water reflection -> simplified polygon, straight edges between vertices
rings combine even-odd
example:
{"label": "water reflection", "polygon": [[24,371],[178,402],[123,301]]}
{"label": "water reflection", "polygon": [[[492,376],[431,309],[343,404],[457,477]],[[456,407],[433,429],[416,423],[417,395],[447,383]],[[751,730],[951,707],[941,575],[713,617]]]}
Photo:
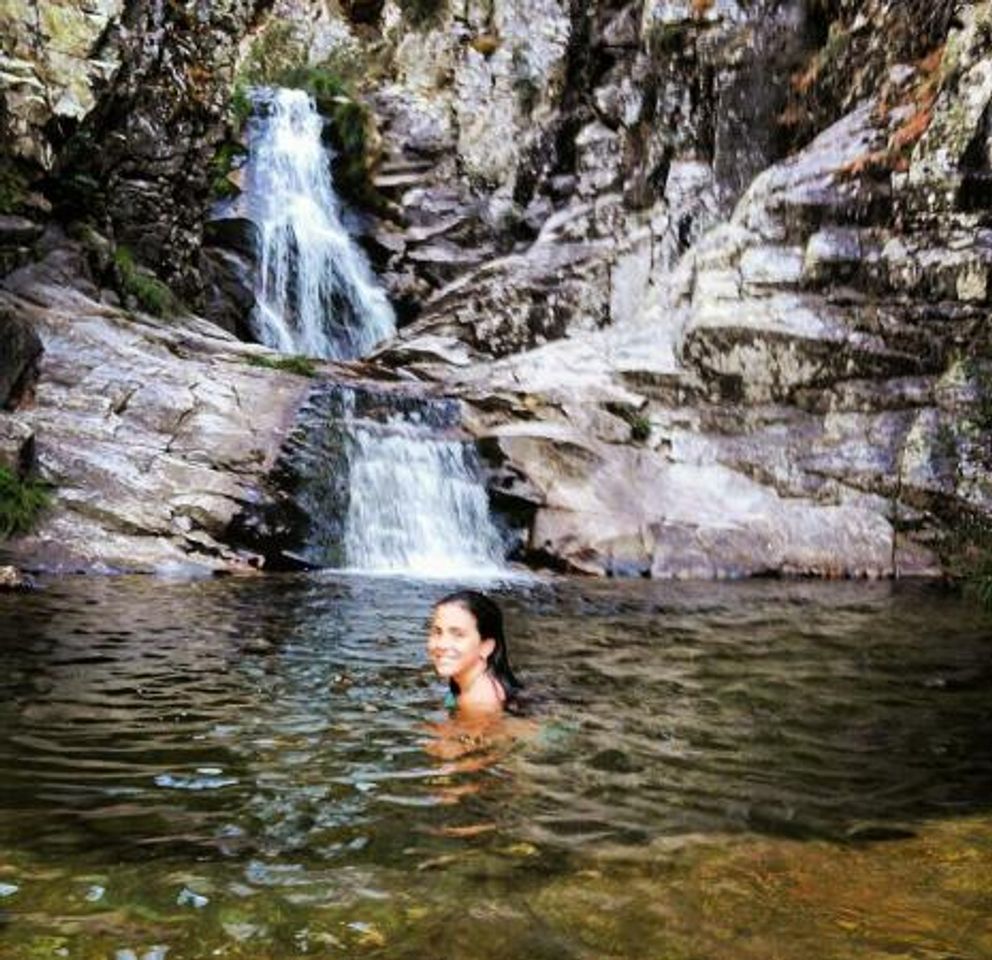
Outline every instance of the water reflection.
{"label": "water reflection", "polygon": [[[14,919],[3,933],[21,948],[52,928],[72,947],[114,950],[207,943],[245,958],[301,949],[388,950],[389,957],[420,956],[432,936],[463,957],[692,955],[697,942],[712,952],[727,922],[705,912],[707,891],[721,889],[740,924],[755,922],[743,905],[756,899],[769,933],[729,956],[769,955],[791,928],[790,910],[849,910],[812,876],[842,877],[846,859],[881,883],[899,868],[944,885],[933,842],[968,860],[969,878],[988,865],[992,831],[985,820],[992,798],[992,676],[988,618],[935,589],[877,584],[515,584],[503,588],[513,655],[532,695],[532,716],[485,730],[467,730],[440,708],[443,691],[423,656],[426,616],[446,584],[301,576],[183,583],[135,579],[57,581],[37,595],[0,598],[0,902]],[[919,895],[947,912],[946,889]],[[628,922],[630,936],[603,920],[611,911]]]}

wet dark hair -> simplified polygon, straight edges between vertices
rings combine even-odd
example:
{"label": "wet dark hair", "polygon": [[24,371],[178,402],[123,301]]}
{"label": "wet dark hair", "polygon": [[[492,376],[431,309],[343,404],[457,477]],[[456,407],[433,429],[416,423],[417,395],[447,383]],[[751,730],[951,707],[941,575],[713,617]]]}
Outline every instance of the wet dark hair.
{"label": "wet dark hair", "polygon": [[[443,597],[434,604],[434,609],[447,604],[456,604],[467,610],[475,620],[481,639],[490,639],[494,641],[494,649],[488,660],[488,670],[503,688],[508,705],[513,702],[523,686],[516,677],[509,662],[508,649],[504,631],[502,611],[496,602],[480,592],[472,590],[459,590]],[[457,696],[459,692],[458,684],[452,679],[448,682],[452,693]]]}

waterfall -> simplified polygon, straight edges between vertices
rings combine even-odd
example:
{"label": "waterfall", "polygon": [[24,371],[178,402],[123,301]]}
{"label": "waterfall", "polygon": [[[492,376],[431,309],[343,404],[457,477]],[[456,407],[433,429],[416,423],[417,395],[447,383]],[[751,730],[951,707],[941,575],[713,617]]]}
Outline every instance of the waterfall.
{"label": "waterfall", "polygon": [[474,447],[446,434],[447,424],[438,423],[438,409],[392,413],[384,423],[355,416],[355,395],[351,393],[346,416],[351,439],[351,471],[349,504],[345,524],[345,554],[349,567],[373,572],[409,572],[423,575],[456,577],[469,572],[495,572],[502,564],[502,543],[490,520],[488,504]]}
{"label": "waterfall", "polygon": [[342,223],[341,210],[331,179],[329,151],[322,142],[323,122],[310,95],[300,90],[258,88],[254,93],[255,114],[249,128],[250,152],[246,174],[251,217],[260,231],[259,264],[253,325],[258,340],[279,351],[331,359],[349,359],[361,356],[396,329],[390,301],[377,283],[365,257]]}
{"label": "waterfall", "polygon": [[299,417],[297,430],[286,446],[278,472],[290,478],[299,515],[305,519],[299,542],[290,552],[311,564],[367,572],[450,578],[505,573],[503,542],[491,519],[478,454],[459,432],[457,405],[454,401],[413,396],[402,392],[327,384],[316,386]]}

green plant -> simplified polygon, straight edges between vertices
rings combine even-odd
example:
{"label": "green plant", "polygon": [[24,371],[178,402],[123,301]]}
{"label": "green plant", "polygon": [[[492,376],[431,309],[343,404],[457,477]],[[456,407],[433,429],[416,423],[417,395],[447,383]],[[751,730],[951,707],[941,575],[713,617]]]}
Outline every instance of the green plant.
{"label": "green plant", "polygon": [[965,582],[965,594],[972,596],[987,609],[992,610],[992,552],[988,552],[978,561]]}
{"label": "green plant", "polygon": [[253,106],[249,92],[249,86],[244,78],[239,78],[235,83],[232,89],[228,107],[230,123],[236,133],[243,129],[253,110]]}
{"label": "green plant", "polygon": [[150,314],[160,317],[172,316],[179,312],[180,306],[179,302],[168,286],[148,271],[137,265],[130,250],[125,246],[118,246],[114,253],[114,263],[118,277],[120,289],[123,294],[132,296],[143,310]]}
{"label": "green plant", "polygon": [[0,466],[0,541],[11,536],[27,532],[35,523],[39,514],[50,504],[50,491],[47,485],[31,480],[23,480],[6,468]]}
{"label": "green plant", "polygon": [[233,141],[226,141],[221,144],[210,163],[211,185],[211,193],[215,199],[225,199],[236,195],[240,192],[237,186],[229,179],[229,175],[241,165],[247,154],[246,148],[240,143]]}
{"label": "green plant", "polygon": [[315,361],[309,357],[297,355],[283,356],[259,355],[251,355],[246,358],[246,362],[251,366],[282,371],[309,378],[316,377],[317,369]]}
{"label": "green plant", "polygon": [[649,418],[641,414],[634,414],[628,420],[630,427],[630,435],[632,440],[639,443],[645,442],[650,437],[651,431],[651,423]]}
{"label": "green plant", "polygon": [[992,610],[992,518],[977,513],[958,518],[944,552],[944,558],[947,572],[952,580],[962,586],[964,593]]}
{"label": "green plant", "polygon": [[606,407],[607,411],[619,417],[627,423],[630,429],[630,438],[633,442],[642,443],[648,440],[651,434],[652,426],[649,416],[628,405],[619,403],[607,403]]}

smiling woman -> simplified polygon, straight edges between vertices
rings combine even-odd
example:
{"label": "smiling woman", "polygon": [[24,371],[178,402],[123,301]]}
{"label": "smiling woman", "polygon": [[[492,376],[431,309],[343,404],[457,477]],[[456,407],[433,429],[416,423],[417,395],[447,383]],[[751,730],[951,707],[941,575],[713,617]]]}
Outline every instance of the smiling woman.
{"label": "smiling woman", "polygon": [[435,605],[428,637],[428,654],[439,676],[448,679],[451,704],[466,714],[499,714],[515,696],[521,687],[510,666],[500,607],[485,595],[475,591],[463,590],[444,597]]}

